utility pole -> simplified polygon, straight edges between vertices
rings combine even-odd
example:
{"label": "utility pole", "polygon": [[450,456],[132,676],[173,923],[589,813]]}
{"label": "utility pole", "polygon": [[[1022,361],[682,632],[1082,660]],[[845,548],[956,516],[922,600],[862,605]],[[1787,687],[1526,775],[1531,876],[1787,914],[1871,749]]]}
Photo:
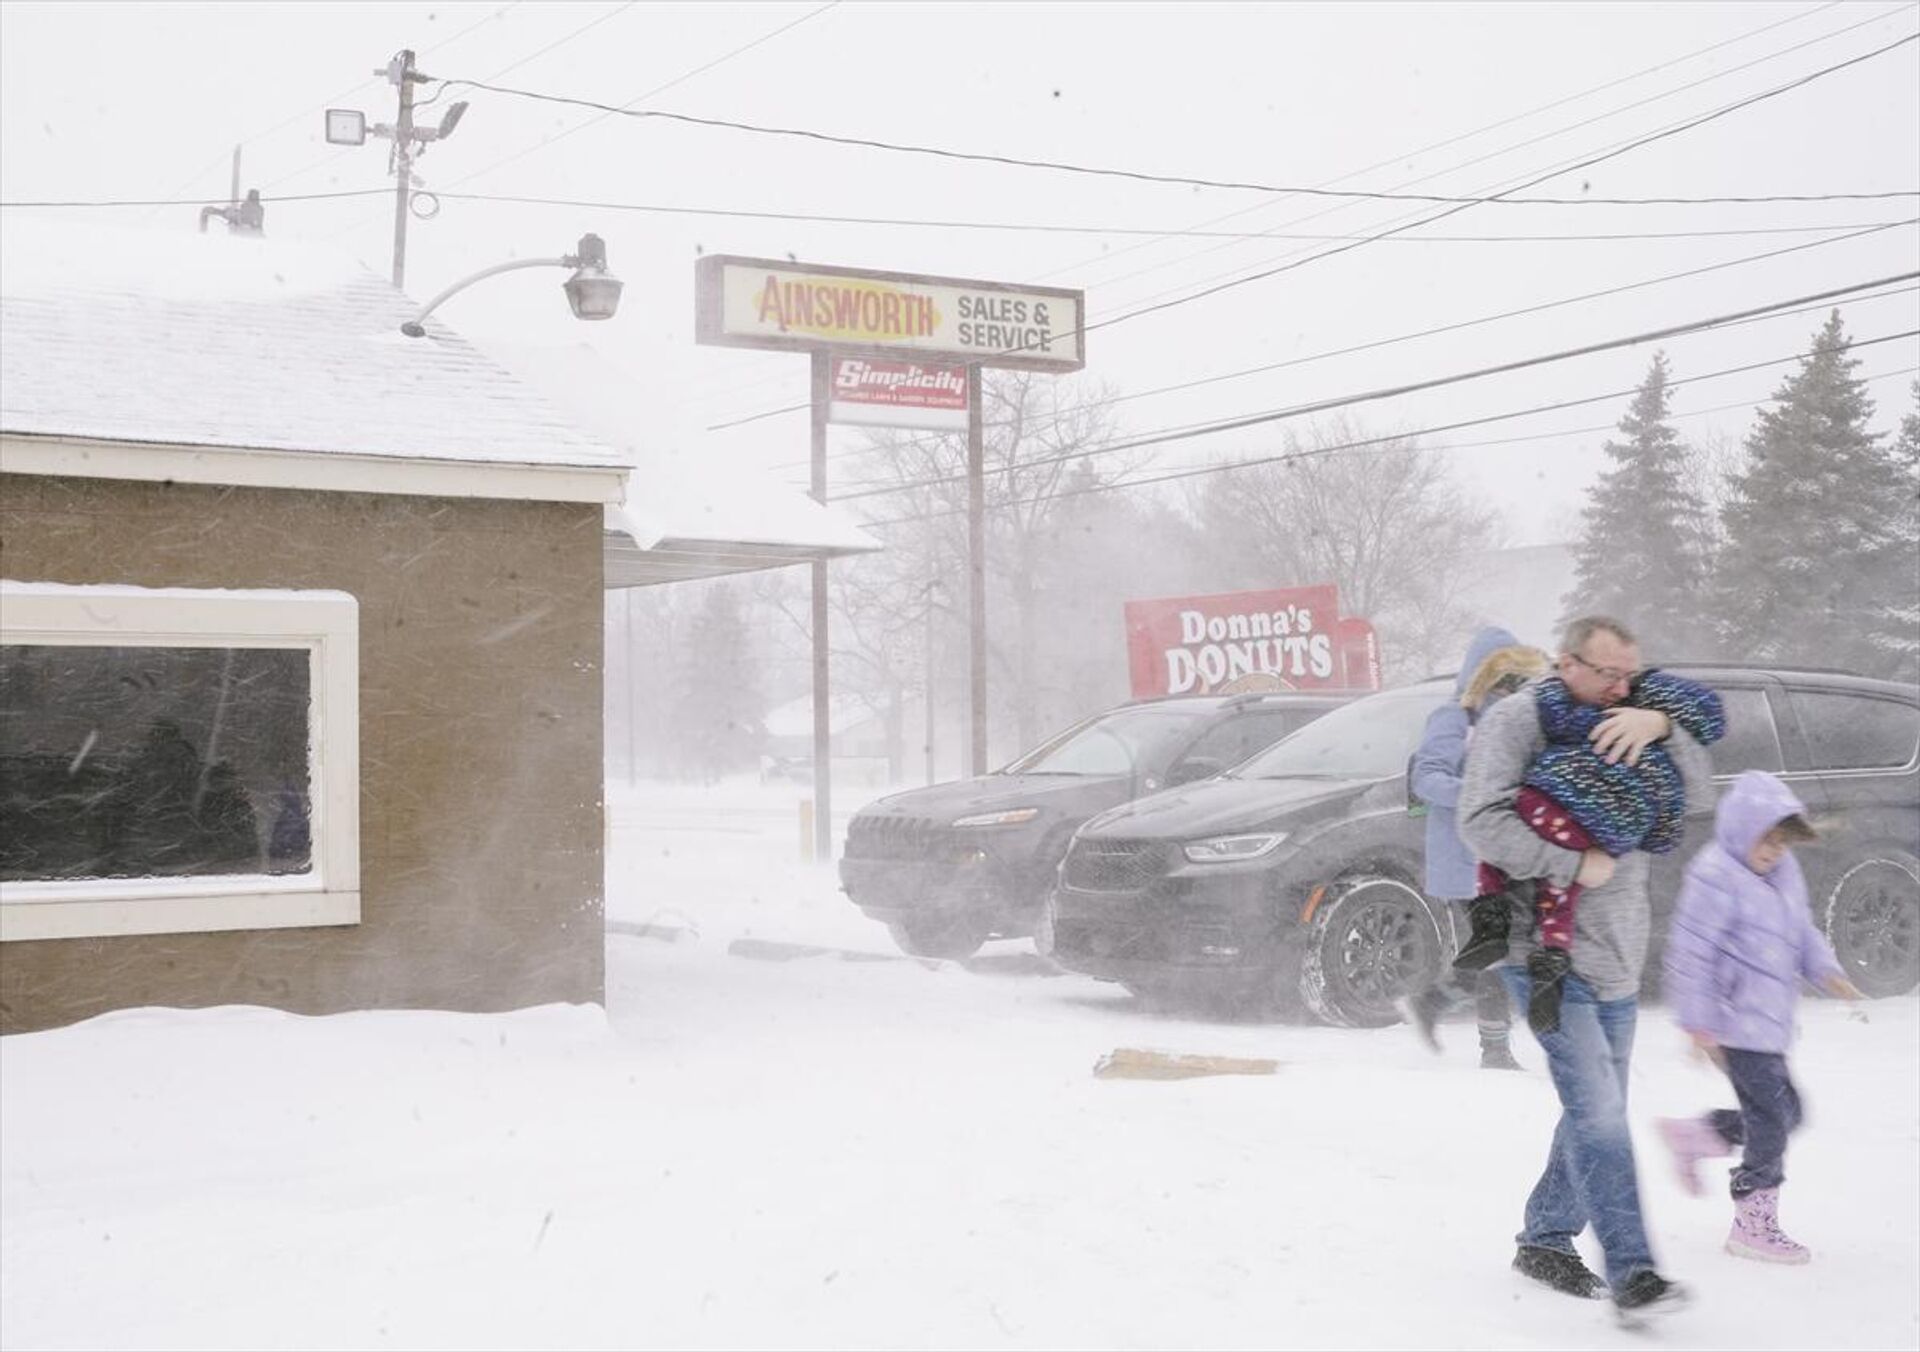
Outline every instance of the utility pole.
{"label": "utility pole", "polygon": [[426,78],[415,70],[415,53],[410,49],[404,49],[393,57],[384,70],[376,70],[374,74],[384,74],[398,90],[399,105],[393,139],[393,163],[396,188],[394,230],[393,283],[396,289],[404,289],[405,257],[413,149],[413,85]]}
{"label": "utility pole", "polygon": [[[814,789],[813,860],[829,863],[833,860],[831,807],[832,740],[830,698],[829,595],[828,564],[823,559],[812,563],[811,594]],[[811,497],[824,504],[827,496],[827,457],[831,354],[818,349],[811,354]]]}
{"label": "utility pole", "polygon": [[407,227],[414,179],[412,165],[428,144],[449,137],[468,106],[464,100],[450,103],[437,126],[417,129],[414,123],[414,86],[434,78],[415,69],[415,52],[404,48],[373,74],[382,75],[398,89],[398,115],[394,124],[379,123],[369,127],[362,112],[352,109],[329,108],[325,112],[326,141],[333,145],[363,145],[370,134],[393,142],[390,161],[396,184],[393,263],[392,276],[396,289],[404,287]]}
{"label": "utility pole", "polygon": [[935,708],[936,660],[935,626],[937,607],[934,592],[944,589],[944,584],[934,573],[934,550],[930,541],[926,554],[926,562],[929,578],[923,590],[926,605],[925,624],[924,748],[926,781],[930,786],[936,782],[936,713]]}
{"label": "utility pole", "polygon": [[967,462],[969,581],[969,650],[971,717],[971,736],[968,775],[977,776],[987,774],[988,740],[986,602],[984,457],[982,431],[982,365],[970,363],[967,368],[968,432]]}

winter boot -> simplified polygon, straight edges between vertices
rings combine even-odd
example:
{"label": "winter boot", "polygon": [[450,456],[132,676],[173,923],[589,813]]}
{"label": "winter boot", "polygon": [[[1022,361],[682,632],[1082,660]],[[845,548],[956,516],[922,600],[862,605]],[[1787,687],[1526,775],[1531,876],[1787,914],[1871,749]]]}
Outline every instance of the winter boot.
{"label": "winter boot", "polygon": [[1541,948],[1530,955],[1527,964],[1530,983],[1528,1024],[1537,1035],[1556,1032],[1560,1025],[1560,1012],[1565,979],[1571,968],[1570,954],[1564,949]]}
{"label": "winter boot", "polygon": [[1584,1299],[1600,1299],[1608,1294],[1607,1283],[1587,1267],[1577,1254],[1548,1247],[1522,1244],[1518,1249],[1512,1265],[1515,1271],[1560,1293]]}
{"label": "winter boot", "polygon": [[1725,1247],[1729,1254],[1761,1261],[1790,1265],[1807,1264],[1811,1258],[1810,1250],[1785,1234],[1778,1224],[1778,1187],[1756,1190],[1736,1199],[1736,1213]]}
{"label": "winter boot", "polygon": [[1470,934],[1452,963],[1456,970],[1481,970],[1504,958],[1507,954],[1511,923],[1509,902],[1505,890],[1475,897],[1469,904]]}
{"label": "winter boot", "polygon": [[1650,1268],[1643,1268],[1631,1274],[1613,1294],[1616,1316],[1620,1324],[1629,1329],[1644,1330],[1649,1327],[1652,1316],[1662,1315],[1686,1305],[1691,1295],[1686,1287],[1661,1276]]}
{"label": "winter boot", "polygon": [[1702,1196],[1705,1190],[1698,1168],[1701,1161],[1726,1155],[1731,1148],[1717,1130],[1704,1118],[1675,1119],[1662,1118],[1656,1120],[1656,1128],[1671,1157],[1674,1169],[1683,1189],[1691,1196]]}
{"label": "winter boot", "polygon": [[1507,1040],[1482,1042],[1480,1068],[1488,1070],[1504,1070],[1517,1071],[1525,1069],[1514,1057]]}

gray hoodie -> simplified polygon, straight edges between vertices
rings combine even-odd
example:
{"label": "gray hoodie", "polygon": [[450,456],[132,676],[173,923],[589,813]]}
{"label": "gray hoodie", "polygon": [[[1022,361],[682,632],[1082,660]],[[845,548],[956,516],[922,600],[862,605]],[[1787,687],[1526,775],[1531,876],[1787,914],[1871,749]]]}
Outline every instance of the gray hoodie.
{"label": "gray hoodie", "polygon": [[[1580,865],[1580,853],[1547,842],[1529,827],[1512,807],[1530,764],[1547,746],[1535,702],[1537,682],[1496,704],[1478,722],[1468,751],[1458,803],[1459,832],[1477,856],[1517,879],[1548,878],[1560,885],[1571,883]],[[1572,968],[1602,1000],[1624,999],[1639,992],[1651,925],[1648,883],[1650,856],[1638,850],[1619,859],[1610,882],[1581,892],[1576,903]],[[1676,727],[1663,743],[1682,774],[1690,810],[1712,806],[1711,764],[1703,747],[1683,730]],[[1516,910],[1508,960],[1521,962],[1538,944],[1531,914]]]}

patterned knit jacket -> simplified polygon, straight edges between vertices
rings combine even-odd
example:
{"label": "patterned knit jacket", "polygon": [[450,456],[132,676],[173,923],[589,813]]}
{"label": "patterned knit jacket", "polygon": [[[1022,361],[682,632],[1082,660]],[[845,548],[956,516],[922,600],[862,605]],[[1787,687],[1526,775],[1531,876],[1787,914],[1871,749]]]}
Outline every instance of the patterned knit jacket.
{"label": "patterned knit jacket", "polygon": [[[1524,782],[1558,803],[1602,850],[1617,858],[1637,849],[1656,854],[1673,850],[1681,841],[1686,807],[1685,789],[1679,770],[1660,742],[1645,748],[1636,767],[1622,761],[1609,765],[1587,740],[1606,710],[1576,701],[1560,677],[1548,677],[1538,685],[1535,702],[1547,747],[1530,766]],[[1704,745],[1720,739],[1726,727],[1721,699],[1708,687],[1656,670],[1643,672],[1621,706],[1660,711]]]}

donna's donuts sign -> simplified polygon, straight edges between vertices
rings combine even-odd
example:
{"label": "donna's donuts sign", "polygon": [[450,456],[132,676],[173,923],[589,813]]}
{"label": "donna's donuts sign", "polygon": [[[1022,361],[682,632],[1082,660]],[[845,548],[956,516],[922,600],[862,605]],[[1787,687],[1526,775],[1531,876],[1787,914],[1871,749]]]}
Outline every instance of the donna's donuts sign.
{"label": "donna's donuts sign", "polygon": [[1380,667],[1377,639],[1368,619],[1340,616],[1336,586],[1325,584],[1305,587],[1134,601],[1125,604],[1132,692],[1136,698],[1185,693],[1229,693],[1248,690],[1379,689]]}

